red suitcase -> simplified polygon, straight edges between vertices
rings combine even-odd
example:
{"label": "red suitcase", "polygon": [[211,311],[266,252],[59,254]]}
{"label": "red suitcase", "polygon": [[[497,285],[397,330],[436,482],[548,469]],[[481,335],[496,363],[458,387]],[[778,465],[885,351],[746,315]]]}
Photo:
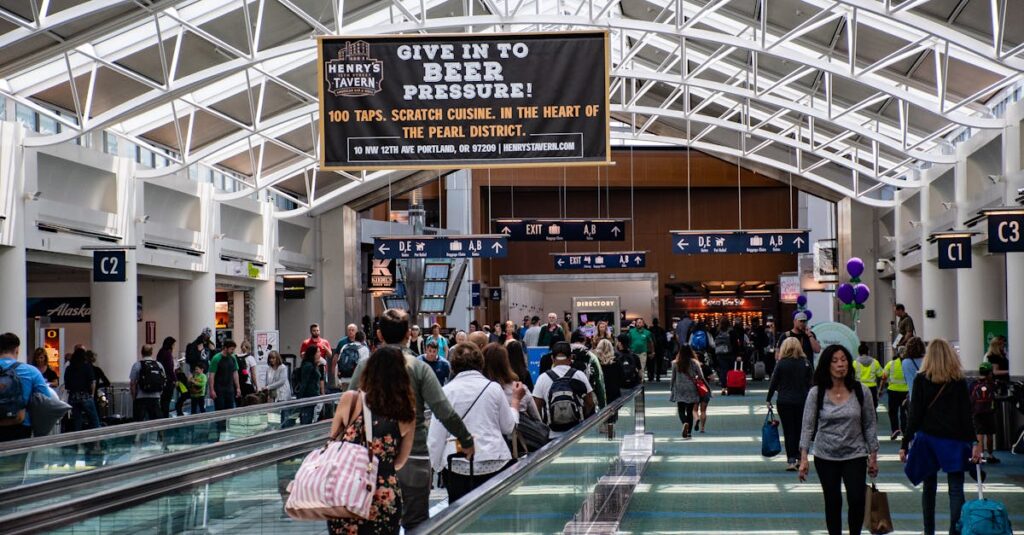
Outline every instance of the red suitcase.
{"label": "red suitcase", "polygon": [[726,384],[728,395],[745,395],[745,391],[747,380],[745,372],[742,369],[740,362],[738,360],[734,365],[734,369],[728,372],[726,378]]}

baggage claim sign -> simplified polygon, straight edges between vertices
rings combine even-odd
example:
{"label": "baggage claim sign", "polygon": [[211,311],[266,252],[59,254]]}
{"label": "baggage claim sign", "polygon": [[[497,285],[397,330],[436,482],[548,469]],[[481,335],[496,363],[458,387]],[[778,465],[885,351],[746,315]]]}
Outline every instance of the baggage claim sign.
{"label": "baggage claim sign", "polygon": [[546,165],[596,165],[610,162],[608,90],[609,43],[607,31],[548,34],[396,35],[369,37],[323,37],[318,40],[321,169],[329,170],[404,169]]}

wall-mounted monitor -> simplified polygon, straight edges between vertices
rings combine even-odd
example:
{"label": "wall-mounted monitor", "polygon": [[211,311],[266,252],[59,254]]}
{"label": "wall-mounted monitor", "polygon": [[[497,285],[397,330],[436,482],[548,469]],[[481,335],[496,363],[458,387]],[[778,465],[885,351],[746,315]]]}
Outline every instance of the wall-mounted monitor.
{"label": "wall-mounted monitor", "polygon": [[445,308],[445,299],[442,297],[424,297],[421,302],[420,312],[431,313],[443,313]]}
{"label": "wall-mounted monitor", "polygon": [[445,296],[447,293],[448,285],[447,281],[438,281],[428,280],[424,282],[423,295],[432,296]]}
{"label": "wall-mounted monitor", "polygon": [[427,280],[442,280],[447,281],[449,276],[450,264],[444,263],[434,263],[432,264],[426,264],[424,278]]}

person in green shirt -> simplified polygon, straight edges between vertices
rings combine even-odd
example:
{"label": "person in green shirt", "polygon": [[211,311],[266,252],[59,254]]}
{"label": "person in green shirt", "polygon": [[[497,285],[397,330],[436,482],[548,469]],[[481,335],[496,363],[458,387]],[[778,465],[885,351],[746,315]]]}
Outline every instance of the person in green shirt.
{"label": "person in green shirt", "polygon": [[188,379],[188,394],[190,398],[190,414],[205,413],[207,381],[207,377],[205,373],[205,364],[201,362],[197,362],[193,369],[192,377]]}
{"label": "person in green shirt", "polygon": [[226,340],[221,351],[211,359],[208,380],[210,397],[214,400],[215,410],[231,409],[236,407],[236,398],[240,398],[241,394],[237,363],[234,355],[237,344],[231,340]]}
{"label": "person in green shirt", "polygon": [[[648,377],[649,381],[654,379],[654,373],[656,368],[652,358],[656,358],[654,351],[654,343],[652,334],[646,327],[643,318],[638,318],[635,322],[633,327],[629,330],[630,342],[630,349],[640,360],[642,369],[641,374],[642,377]],[[647,360],[651,360],[650,364]]]}

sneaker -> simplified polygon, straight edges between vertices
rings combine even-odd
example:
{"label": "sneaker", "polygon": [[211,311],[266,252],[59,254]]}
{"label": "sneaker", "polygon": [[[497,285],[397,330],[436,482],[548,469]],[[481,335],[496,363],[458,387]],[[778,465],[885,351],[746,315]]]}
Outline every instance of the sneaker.
{"label": "sneaker", "polygon": [[796,463],[789,463],[786,468],[786,471],[791,472],[799,470]]}
{"label": "sneaker", "polygon": [[690,424],[684,424],[682,430],[682,438],[687,439],[685,438],[690,438]]}
{"label": "sneaker", "polygon": [[902,433],[898,430],[892,433],[890,437],[890,440],[894,441],[900,439]]}
{"label": "sneaker", "polygon": [[699,431],[700,429],[701,422],[698,420],[694,422],[694,429],[695,431]]}

